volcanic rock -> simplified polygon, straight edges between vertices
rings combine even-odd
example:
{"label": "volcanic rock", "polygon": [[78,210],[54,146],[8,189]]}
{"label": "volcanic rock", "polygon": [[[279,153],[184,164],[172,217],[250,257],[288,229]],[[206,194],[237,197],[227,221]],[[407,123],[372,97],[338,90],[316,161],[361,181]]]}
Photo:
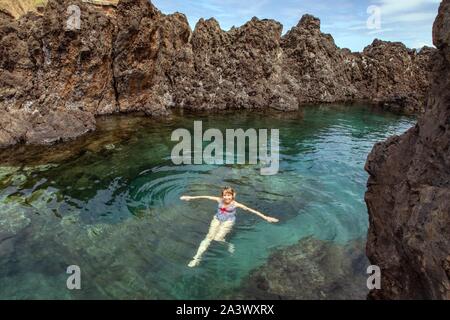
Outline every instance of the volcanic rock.
{"label": "volcanic rock", "polygon": [[367,192],[365,197],[369,212],[370,224],[367,247],[367,254],[371,262],[381,268],[382,276],[381,290],[373,290],[369,297],[375,299],[450,299],[450,274],[449,270],[450,252],[450,91],[450,0],[445,0],[440,4],[439,14],[434,24],[433,33],[433,41],[438,50],[434,57],[434,65],[430,92],[425,113],[420,117],[417,125],[401,136],[395,136],[382,143],[377,144],[367,159],[366,168],[370,175]]}
{"label": "volcanic rock", "polygon": [[[248,109],[275,109],[283,111],[297,110],[301,105],[313,103],[350,102],[362,100],[380,105],[396,112],[419,113],[423,111],[428,89],[428,78],[434,49],[426,48],[418,52],[408,49],[402,44],[376,40],[360,54],[336,47],[332,35],[321,33],[320,20],[310,15],[304,15],[298,24],[282,37],[282,25],[274,20],[261,20],[255,17],[241,27],[223,31],[215,19],[200,20],[192,32],[185,16],[179,13],[164,15],[147,0],[95,1],[78,0],[49,0],[46,6],[37,12],[31,11],[17,19],[4,10],[0,14],[0,148],[18,143],[43,144],[74,138],[95,129],[95,116],[107,114],[140,111],[152,116],[167,116],[175,107],[199,110]],[[74,17],[73,5],[80,8],[80,29],[69,24]]]}

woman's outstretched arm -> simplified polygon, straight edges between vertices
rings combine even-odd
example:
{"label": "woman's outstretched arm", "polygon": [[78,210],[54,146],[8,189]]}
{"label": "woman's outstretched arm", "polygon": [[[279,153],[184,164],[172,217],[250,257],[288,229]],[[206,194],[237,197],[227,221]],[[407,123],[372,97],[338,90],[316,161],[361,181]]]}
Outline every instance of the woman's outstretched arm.
{"label": "woman's outstretched arm", "polygon": [[251,212],[257,215],[263,219],[271,223],[275,223],[280,221],[279,220],[275,218],[268,216],[267,216],[260,212],[256,210],[250,208],[244,205],[237,202],[235,202],[236,207],[240,208],[247,211]]}
{"label": "woman's outstretched arm", "polygon": [[213,200],[219,202],[221,201],[221,198],[212,196],[181,196],[180,199],[182,200],[191,201],[189,200],[204,199]]}

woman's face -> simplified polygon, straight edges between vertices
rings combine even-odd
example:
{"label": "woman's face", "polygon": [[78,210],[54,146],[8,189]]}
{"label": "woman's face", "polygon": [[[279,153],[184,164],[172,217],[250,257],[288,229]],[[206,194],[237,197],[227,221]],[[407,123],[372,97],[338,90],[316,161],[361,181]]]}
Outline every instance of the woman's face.
{"label": "woman's face", "polygon": [[233,199],[233,195],[230,193],[224,193],[223,195],[223,199],[226,204],[230,203]]}

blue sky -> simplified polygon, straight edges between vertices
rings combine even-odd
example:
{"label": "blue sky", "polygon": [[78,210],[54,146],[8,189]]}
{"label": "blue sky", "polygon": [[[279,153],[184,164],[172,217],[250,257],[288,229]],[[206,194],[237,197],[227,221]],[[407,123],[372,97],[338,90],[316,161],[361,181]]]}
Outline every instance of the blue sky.
{"label": "blue sky", "polygon": [[[321,31],[332,34],[338,46],[349,48],[353,51],[360,51],[376,38],[391,41],[400,41],[412,48],[418,48],[424,45],[432,45],[432,25],[437,13],[441,0],[289,0],[153,0],[152,2],[164,13],[182,12],[186,14],[192,29],[201,17],[205,18],[214,17],[218,20],[223,30],[228,30],[233,26],[240,26],[253,17],[274,19],[282,23],[284,27],[284,33],[297,23],[303,14],[309,13],[321,18]],[[379,12],[380,24],[375,28],[368,29],[367,21],[373,12]],[[367,12],[370,6],[376,6],[376,11]]]}

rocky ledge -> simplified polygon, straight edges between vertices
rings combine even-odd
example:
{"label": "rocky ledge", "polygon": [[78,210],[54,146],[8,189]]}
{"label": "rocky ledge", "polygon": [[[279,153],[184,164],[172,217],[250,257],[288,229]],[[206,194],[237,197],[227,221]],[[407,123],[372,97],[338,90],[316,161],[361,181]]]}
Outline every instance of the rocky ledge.
{"label": "rocky ledge", "polygon": [[[402,44],[376,40],[360,54],[336,47],[332,35],[321,33],[319,19],[309,15],[303,16],[299,23],[282,37],[282,24],[272,20],[253,19],[241,27],[223,31],[215,19],[200,20],[192,32],[185,16],[179,13],[164,15],[146,0],[120,0],[117,5],[101,6],[90,1],[72,0],[49,0],[45,7],[16,19],[0,11],[0,148],[21,142],[35,144],[41,144],[70,139],[95,129],[95,115],[140,111],[152,116],[165,116],[174,108],[207,109],[256,108],[273,108],[279,110],[295,110],[306,103],[369,101],[397,111],[412,113],[423,111],[434,49],[424,47],[420,52],[408,49]],[[81,10],[80,29],[67,28],[67,20],[74,15],[67,7],[76,4]]]}
{"label": "rocky ledge", "polygon": [[378,265],[382,272],[381,290],[375,290],[370,293],[370,298],[377,299],[450,299],[450,135],[450,0],[443,0],[433,28],[433,41],[438,50],[434,60],[431,82],[431,88],[425,113],[419,119],[418,124],[403,135],[393,137],[385,142],[377,144],[368,158],[366,168],[370,175],[366,197],[370,220],[370,226],[367,247],[367,254],[372,264]]}

